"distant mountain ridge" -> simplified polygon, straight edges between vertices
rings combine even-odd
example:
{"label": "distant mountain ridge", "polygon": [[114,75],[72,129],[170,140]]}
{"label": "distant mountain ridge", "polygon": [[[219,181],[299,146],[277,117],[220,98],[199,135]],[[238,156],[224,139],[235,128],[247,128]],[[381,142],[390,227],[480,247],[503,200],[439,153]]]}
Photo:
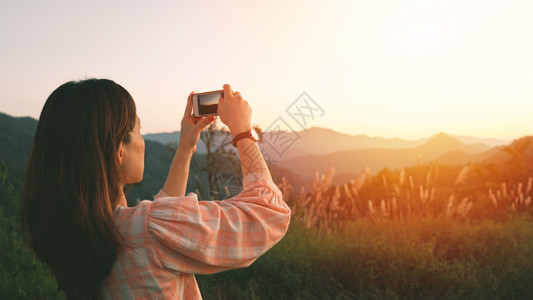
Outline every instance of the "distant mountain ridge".
{"label": "distant mountain ridge", "polygon": [[[286,135],[297,134],[298,138],[292,146],[285,152],[281,158],[272,155],[273,172],[281,175],[290,173],[294,181],[302,182],[313,176],[316,171],[323,173],[333,166],[336,170],[337,176],[346,180],[359,173],[362,167],[369,167],[372,172],[377,172],[386,167],[390,169],[416,165],[420,159],[421,163],[434,162],[457,165],[475,161],[482,161],[498,154],[502,157],[507,157],[501,153],[504,146],[489,148],[495,143],[503,145],[506,141],[493,139],[481,139],[470,137],[459,137],[441,133],[428,138],[415,141],[370,137],[363,135],[350,135],[323,128],[313,127],[307,130],[294,133],[289,132],[281,133]],[[18,118],[0,112],[0,159],[8,165],[11,174],[21,179],[25,171],[27,159],[31,150],[31,145],[37,124],[37,120],[27,117]],[[153,158],[154,154],[160,156],[163,148],[148,142],[152,140],[162,144],[175,143],[179,142],[179,131],[170,133],[148,134],[144,135],[147,142],[147,157]],[[199,141],[197,152],[200,154],[205,153],[205,146]],[[147,182],[152,175],[147,171]],[[268,145],[261,145],[268,152]],[[169,159],[165,153],[165,162]],[[488,145],[483,142],[488,140]],[[462,142],[466,140],[471,143]]]}
{"label": "distant mountain ridge", "polygon": [[[267,154],[279,160],[286,160],[301,156],[310,155],[324,155],[340,151],[371,148],[397,149],[410,148],[423,144],[439,134],[413,141],[397,138],[391,138],[371,137],[364,135],[351,135],[324,128],[316,127],[311,127],[305,131],[289,132],[284,132],[280,133],[279,139],[295,139],[294,143],[279,156],[278,151],[276,152],[271,146],[267,145],[263,147]],[[485,139],[467,136],[458,136],[448,135],[466,144],[480,143],[490,147],[509,144],[512,140],[495,139],[489,138]],[[145,139],[156,141],[164,144],[171,143],[176,143],[179,139],[179,131],[178,132],[146,134],[144,135]],[[200,153],[206,153],[205,147],[200,141],[197,151]],[[266,137],[272,133],[264,132]]]}
{"label": "distant mountain ridge", "polygon": [[149,140],[158,142],[162,144],[177,143],[178,143],[180,135],[180,131],[173,131],[175,132],[161,133],[144,134],[143,137],[145,140]]}
{"label": "distant mountain ridge", "polygon": [[[147,134],[143,135],[143,139],[147,140],[160,143],[165,145],[170,144],[174,144],[174,145],[178,144],[180,136],[180,131],[173,131],[175,132],[165,133]],[[205,145],[201,140],[198,141],[196,153],[201,154],[205,154],[207,153],[207,149]],[[221,135],[216,135],[220,142],[222,141],[221,140],[223,136]]]}
{"label": "distant mountain ridge", "polygon": [[369,167],[372,173],[376,173],[385,168],[395,169],[437,161],[442,157],[454,153],[460,153],[464,155],[464,160],[469,161],[475,156],[490,150],[489,146],[477,143],[468,145],[449,135],[441,133],[435,136],[423,144],[413,147],[400,149],[370,148],[340,151],[324,155],[310,155],[298,157],[277,163],[275,167],[290,170],[298,175],[304,180],[311,180],[316,172],[320,174],[326,173],[330,168],[334,168],[337,174],[342,174],[344,180],[354,179],[361,172],[362,168]]}

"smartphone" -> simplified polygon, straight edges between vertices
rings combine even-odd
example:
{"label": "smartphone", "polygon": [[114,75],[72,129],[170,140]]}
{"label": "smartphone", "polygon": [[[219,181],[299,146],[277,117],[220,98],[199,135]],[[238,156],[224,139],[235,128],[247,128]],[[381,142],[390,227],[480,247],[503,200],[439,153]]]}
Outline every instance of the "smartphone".
{"label": "smartphone", "polygon": [[193,115],[196,117],[200,117],[214,115],[218,115],[218,105],[219,99],[224,97],[224,93],[223,90],[216,90],[218,91],[213,91],[200,93],[196,93],[192,95],[193,107]]}

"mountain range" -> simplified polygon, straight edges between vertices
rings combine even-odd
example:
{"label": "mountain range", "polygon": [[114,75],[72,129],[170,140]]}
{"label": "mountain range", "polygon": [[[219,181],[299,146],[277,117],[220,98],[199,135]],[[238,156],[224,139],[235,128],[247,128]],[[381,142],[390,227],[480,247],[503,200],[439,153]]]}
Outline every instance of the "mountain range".
{"label": "mountain range", "polygon": [[[264,153],[269,155],[274,178],[287,177],[295,187],[303,186],[313,178],[317,172],[321,175],[331,168],[335,169],[334,183],[341,184],[351,180],[357,176],[363,168],[369,168],[373,174],[385,168],[396,169],[430,163],[436,163],[446,165],[462,165],[474,162],[489,162],[501,165],[510,160],[519,162],[521,157],[533,153],[532,141],[533,137],[525,137],[515,141],[510,145],[510,141],[493,139],[484,139],[462,136],[454,136],[442,133],[423,139],[412,141],[400,139],[390,139],[360,135],[353,136],[322,128],[313,127],[305,131],[280,133],[287,136],[297,137],[293,144],[284,151],[280,156],[268,142],[261,143]],[[0,113],[0,158],[8,167],[16,182],[21,182],[30,151],[37,120],[28,117],[18,118]],[[171,148],[162,145],[179,141],[179,132],[144,135],[146,142],[146,171],[141,190],[137,185],[132,192],[140,198],[145,198],[159,189],[166,175],[172,157]],[[206,148],[200,140],[197,151],[201,158]],[[269,132],[265,132],[263,136],[268,138]],[[17,189],[21,185],[16,183]]]}
{"label": "mountain range", "polygon": [[[309,180],[314,178],[316,171],[320,174],[327,172],[330,168],[334,168],[338,178],[342,177],[343,181],[348,181],[355,178],[363,169],[369,168],[373,174],[378,172],[385,168],[396,169],[421,164],[425,164],[434,162],[446,164],[462,164],[482,158],[484,153],[491,153],[493,150],[489,146],[480,143],[472,144],[466,144],[455,138],[446,134],[440,133],[424,143],[413,147],[399,149],[389,148],[370,148],[339,151],[324,155],[309,155],[297,157],[279,162],[275,164],[277,168],[291,170],[305,180]],[[452,160],[452,154],[462,159]],[[333,180],[337,183],[344,183],[337,180]]]}
{"label": "mountain range", "polygon": [[[351,135],[324,128],[312,127],[304,131],[288,132],[276,132],[276,139],[281,140],[293,139],[294,141],[289,148],[283,151],[275,149],[275,145],[267,144],[263,147],[264,151],[274,157],[278,160],[287,160],[292,158],[310,155],[322,155],[340,151],[372,148],[399,149],[416,147],[425,143],[434,138],[436,135],[416,140],[409,140],[397,138],[391,138],[371,137],[364,135]],[[485,138],[487,139],[465,136],[458,136],[448,135],[465,144],[483,144],[487,147],[499,146],[509,144],[511,140]],[[171,143],[176,143],[179,139],[179,131],[167,133],[156,133],[142,135],[146,139],[156,141],[164,144]],[[202,142],[199,142],[197,151],[200,153],[206,153],[205,146]],[[271,132],[263,133],[265,140],[273,140],[269,136]]]}
{"label": "mountain range", "polygon": [[[302,186],[314,177],[317,172],[322,174],[332,167],[337,171],[333,182],[340,184],[351,180],[359,174],[362,168],[369,168],[374,175],[384,168],[396,169],[421,163],[437,162],[442,164],[457,165],[463,164],[473,161],[479,161],[489,156],[503,146],[509,144],[510,140],[494,139],[485,139],[468,136],[457,136],[441,133],[425,138],[412,141],[398,138],[391,138],[371,137],[364,135],[350,135],[319,127],[313,127],[304,131],[290,132],[263,132],[264,142],[260,144],[263,153],[272,166],[273,174],[289,178],[298,186]],[[157,141],[164,143],[179,141],[179,132],[144,135],[145,139]],[[275,141],[285,141],[293,139],[292,144],[288,147],[277,148]],[[205,147],[200,140],[197,151],[205,154]]]}

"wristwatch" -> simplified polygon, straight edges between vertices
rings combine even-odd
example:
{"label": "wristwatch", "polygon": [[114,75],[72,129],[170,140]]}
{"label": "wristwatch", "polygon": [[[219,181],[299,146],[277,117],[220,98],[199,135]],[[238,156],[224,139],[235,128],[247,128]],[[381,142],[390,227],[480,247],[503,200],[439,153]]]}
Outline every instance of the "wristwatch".
{"label": "wristwatch", "polygon": [[234,147],[237,147],[237,142],[242,139],[246,138],[250,138],[255,142],[257,142],[259,138],[257,133],[253,128],[249,130],[238,134],[233,138],[232,143]]}

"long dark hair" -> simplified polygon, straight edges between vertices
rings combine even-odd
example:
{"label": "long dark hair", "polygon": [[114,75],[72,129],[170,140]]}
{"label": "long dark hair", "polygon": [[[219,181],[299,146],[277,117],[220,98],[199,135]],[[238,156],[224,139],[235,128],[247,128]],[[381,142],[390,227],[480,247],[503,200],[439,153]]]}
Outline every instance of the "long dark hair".
{"label": "long dark hair", "polygon": [[128,246],[127,242],[120,234],[112,213],[120,200],[121,169],[116,155],[121,142],[128,143],[136,120],[136,107],[131,95],[121,86],[110,80],[102,79],[88,79],[82,81],[65,83],[51,93],[45,104],[39,120],[27,169],[24,194],[23,225],[29,233],[29,242],[38,257],[50,267],[58,282],[58,286],[69,299],[92,299],[98,296],[102,281],[108,275],[121,247]]}

